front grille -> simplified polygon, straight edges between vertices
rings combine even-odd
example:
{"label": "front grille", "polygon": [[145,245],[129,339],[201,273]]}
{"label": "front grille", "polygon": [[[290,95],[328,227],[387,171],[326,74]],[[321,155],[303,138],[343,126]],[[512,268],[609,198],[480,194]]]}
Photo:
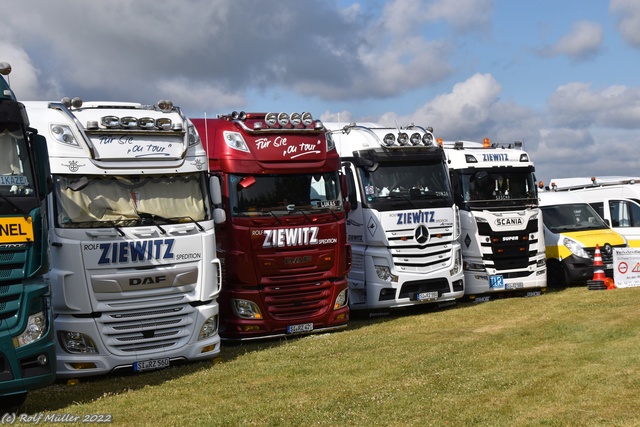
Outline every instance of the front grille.
{"label": "front grille", "polygon": [[[493,231],[488,223],[478,223],[479,240],[483,249],[483,261],[488,268],[495,268],[500,271],[519,269],[526,269],[531,265],[535,265],[537,253],[536,247],[538,243],[538,239],[530,239],[530,236],[538,234],[538,223],[537,219],[530,219],[525,230],[498,232]],[[525,275],[531,274],[527,272]]]}
{"label": "front grille", "polygon": [[333,283],[327,280],[310,281],[303,277],[297,276],[299,280],[297,283],[290,283],[270,284],[264,287],[264,302],[270,317],[276,320],[289,320],[301,318],[306,318],[321,315],[332,306],[332,295]]}
{"label": "front grille", "polygon": [[0,383],[3,382],[10,381],[14,379],[14,376],[8,361],[6,357],[3,353],[0,353]]}
{"label": "front grille", "polygon": [[162,349],[176,349],[185,345],[191,335],[195,322],[196,310],[188,304],[171,304],[164,306],[157,306],[162,302],[154,300],[150,300],[144,305],[154,307],[147,309],[139,308],[132,311],[103,313],[101,317],[97,319],[101,329],[101,333],[110,352],[121,355],[130,354],[135,351],[138,355]]}
{"label": "front grille", "polygon": [[420,273],[427,273],[431,271],[438,270],[450,264],[453,253],[453,237],[451,227],[437,227],[429,228],[429,238],[425,243],[421,244],[415,239],[416,227],[412,226],[405,229],[385,231],[389,244],[389,250],[395,267],[401,271]]}
{"label": "front grille", "polygon": [[[600,247],[600,251],[603,264],[612,264],[613,262],[613,250],[610,255],[604,252],[602,247]],[[585,248],[585,250],[593,262],[595,255],[595,248]],[[617,246],[612,246],[612,248],[618,247],[623,249],[624,245],[619,245]]]}
{"label": "front grille", "polygon": [[8,324],[12,318],[17,320],[17,314],[20,308],[21,298],[23,287],[22,283],[14,283],[10,284],[3,284],[0,288],[0,326],[3,328],[14,326]]}

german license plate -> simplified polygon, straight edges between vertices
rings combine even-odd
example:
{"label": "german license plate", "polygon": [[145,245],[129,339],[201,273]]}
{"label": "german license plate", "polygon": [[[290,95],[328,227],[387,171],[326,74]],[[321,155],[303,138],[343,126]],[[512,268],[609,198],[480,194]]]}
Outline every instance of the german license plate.
{"label": "german license plate", "polygon": [[304,323],[306,324],[291,325],[287,326],[287,333],[293,334],[294,333],[300,333],[309,332],[313,330],[313,323]]}
{"label": "german license plate", "polygon": [[170,362],[170,358],[163,358],[161,359],[156,359],[144,361],[139,361],[134,363],[133,367],[135,371],[140,372],[145,371],[165,368],[169,366]]}
{"label": "german license plate", "polygon": [[431,292],[426,292],[418,293],[417,296],[417,300],[428,300],[437,299],[438,297],[438,292],[436,291],[429,291]]}

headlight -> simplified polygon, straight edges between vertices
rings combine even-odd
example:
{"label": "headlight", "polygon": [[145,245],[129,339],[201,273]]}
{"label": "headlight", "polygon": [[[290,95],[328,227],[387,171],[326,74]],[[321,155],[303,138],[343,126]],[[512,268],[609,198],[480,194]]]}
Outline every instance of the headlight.
{"label": "headlight", "polygon": [[47,323],[45,311],[41,311],[29,316],[26,327],[22,334],[19,335],[13,339],[14,347],[17,348],[31,343],[43,337],[47,331]]}
{"label": "headlight", "polygon": [[375,268],[376,273],[379,278],[384,281],[389,282],[398,282],[398,276],[395,275],[391,273],[389,267],[376,265]]}
{"label": "headlight", "polygon": [[258,306],[253,302],[248,300],[234,299],[232,301],[232,305],[237,316],[241,318],[248,319],[262,319],[261,311]]}
{"label": "headlight", "polygon": [[479,263],[465,261],[463,265],[465,270],[470,271],[482,272],[486,271],[485,267],[484,266],[481,262]]}
{"label": "headlight", "polygon": [[451,270],[450,271],[450,276],[454,276],[458,274],[461,271],[462,263],[461,251],[456,251],[454,258],[454,264]]}
{"label": "headlight", "polygon": [[60,124],[50,124],[50,133],[54,139],[61,143],[74,146],[79,146],[71,129],[69,126]]}
{"label": "headlight", "polygon": [[232,148],[240,151],[249,152],[248,147],[244,139],[240,133],[234,132],[224,131],[223,133],[224,139],[227,145]]}
{"label": "headlight", "polygon": [[78,354],[79,353],[89,353],[93,354],[98,353],[97,347],[91,338],[87,335],[73,331],[59,331],[58,336],[60,343],[66,352]]}
{"label": "headlight", "polygon": [[203,340],[209,338],[213,336],[217,333],[218,327],[218,319],[217,315],[215,315],[210,317],[206,320],[201,328],[198,338],[198,341]]}
{"label": "headlight", "polygon": [[194,126],[190,121],[187,128],[188,134],[188,145],[191,146],[198,144],[202,141],[201,140],[200,137]]}
{"label": "headlight", "polygon": [[589,256],[583,247],[576,241],[572,239],[565,237],[563,240],[563,245],[571,251],[575,256],[583,258],[589,258]]}
{"label": "headlight", "polygon": [[347,289],[344,289],[344,290],[340,292],[336,298],[334,305],[334,310],[340,309],[340,308],[344,307],[347,303]]}

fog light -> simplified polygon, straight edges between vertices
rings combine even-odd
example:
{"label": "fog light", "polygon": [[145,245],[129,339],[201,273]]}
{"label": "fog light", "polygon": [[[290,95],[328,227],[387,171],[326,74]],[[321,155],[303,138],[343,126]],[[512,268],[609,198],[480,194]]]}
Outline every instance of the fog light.
{"label": "fog light", "polygon": [[204,346],[201,351],[201,354],[206,353],[207,353],[214,350],[216,346],[214,345],[216,344],[212,344],[210,345]]}
{"label": "fog light", "polygon": [[77,370],[94,369],[97,367],[95,363],[90,363],[84,362],[86,363],[71,363],[69,364],[72,368]]}
{"label": "fog light", "polygon": [[45,366],[48,364],[49,360],[47,355],[45,354],[40,354],[37,358],[37,363],[41,366]]}

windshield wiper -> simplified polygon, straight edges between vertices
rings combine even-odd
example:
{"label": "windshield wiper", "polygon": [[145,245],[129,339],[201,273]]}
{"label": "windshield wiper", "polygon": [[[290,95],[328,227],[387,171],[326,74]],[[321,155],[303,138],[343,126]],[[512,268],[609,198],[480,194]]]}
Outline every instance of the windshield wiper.
{"label": "windshield wiper", "polygon": [[156,222],[156,219],[159,219],[166,220],[166,218],[154,214],[148,213],[143,213],[137,212],[140,218],[140,222],[144,225],[150,223],[155,226],[160,230],[161,234],[165,235],[166,231]]}
{"label": "windshield wiper", "polygon": [[112,220],[108,221],[104,221],[104,223],[111,225],[112,229],[113,227],[121,237],[124,237],[125,235],[121,228],[117,225],[116,226],[116,222]]}
{"label": "windshield wiper", "polygon": [[304,210],[300,207],[296,207],[295,205],[291,204],[286,206],[287,211],[289,211],[289,215],[290,214],[294,212],[300,212],[307,220],[307,221],[311,222],[310,218],[305,214]]}

